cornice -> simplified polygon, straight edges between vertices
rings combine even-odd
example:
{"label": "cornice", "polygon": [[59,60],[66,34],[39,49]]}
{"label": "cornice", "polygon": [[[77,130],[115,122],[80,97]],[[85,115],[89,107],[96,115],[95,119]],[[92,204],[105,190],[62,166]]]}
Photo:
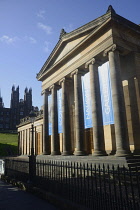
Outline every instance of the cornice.
{"label": "cornice", "polygon": [[[30,117],[26,117],[20,120],[20,124],[16,126],[18,128],[28,124],[31,124],[30,119]],[[43,111],[42,110],[40,111],[39,112],[35,118],[35,122],[43,118]]]}
{"label": "cornice", "polygon": [[83,32],[88,31],[97,27],[107,20],[109,17],[110,19],[110,14],[108,13],[109,14],[105,14],[97,18],[82,26],[69,33],[65,34],[65,36],[63,38],[64,41],[67,41],[69,39],[79,35],[82,33],[85,33]]}
{"label": "cornice", "polygon": [[118,23],[130,29],[136,31],[134,32],[140,33],[140,26],[137,24],[136,24],[129,20],[117,14],[114,14],[111,16],[112,20],[113,20]]}
{"label": "cornice", "polygon": [[43,73],[42,74],[39,78],[38,76],[38,80],[41,80],[42,76],[43,78],[46,73],[51,73],[49,72],[63,61],[75,51],[83,45],[83,43],[84,43],[94,35],[103,27],[112,19],[108,18],[110,19],[107,19],[107,21],[103,23],[103,24],[99,26],[94,30],[84,39],[71,50],[64,56],[53,65],[49,68]]}
{"label": "cornice", "polygon": [[57,43],[55,47],[46,61],[40,71],[37,75],[36,78],[39,80],[42,75],[44,72],[44,71],[47,67],[51,60],[51,59],[55,53],[59,50],[59,48],[62,44],[67,42],[71,39],[73,39],[77,37],[78,36],[79,36],[84,33],[97,28],[105,22],[111,16],[110,13],[106,13],[108,14],[105,14],[90,22],[80,27],[69,33],[64,34],[62,37]]}
{"label": "cornice", "polygon": [[[42,76],[44,75],[45,71],[50,63],[53,57],[56,56],[57,58],[57,54],[62,46],[69,41],[76,38],[76,37],[81,35],[82,34],[91,30],[95,30],[97,29],[105,23],[108,19],[113,20],[117,23],[118,23],[125,26],[126,27],[131,29],[132,30],[137,31],[135,32],[140,33],[140,26],[134,23],[119,15],[114,12],[114,9],[110,9],[111,7],[110,5],[107,11],[107,13],[86,24],[74,30],[69,33],[65,33],[57,43],[52,52],[44,64],[39,73],[38,73],[36,78],[39,80],[41,80]],[[55,65],[59,65],[57,64],[61,62],[61,58],[60,60],[55,64]],[[81,42],[72,50],[72,51],[78,47]],[[71,51],[66,55],[67,57]],[[82,40],[85,41],[86,39]],[[54,65],[52,66],[53,68],[54,66]],[[48,69],[49,71],[49,68]]]}

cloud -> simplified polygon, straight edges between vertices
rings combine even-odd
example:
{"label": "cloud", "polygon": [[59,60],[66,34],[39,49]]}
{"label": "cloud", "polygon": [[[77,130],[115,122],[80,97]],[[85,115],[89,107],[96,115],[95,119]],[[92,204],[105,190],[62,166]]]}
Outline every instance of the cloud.
{"label": "cloud", "polygon": [[37,24],[38,28],[39,28],[43,30],[48,34],[52,34],[52,27],[49,26],[42,23],[39,23]]}
{"label": "cloud", "polygon": [[2,35],[4,36],[0,37],[0,41],[7,44],[12,44],[16,42],[19,38],[15,37],[10,37],[6,35]]}
{"label": "cloud", "polygon": [[0,37],[0,42],[4,43],[8,45],[12,45],[16,43],[14,42],[20,41],[20,43],[23,42],[28,42],[32,44],[36,44],[37,42],[37,41],[34,37],[30,36],[28,36],[20,37],[20,38],[16,36],[15,37],[11,37],[7,35],[4,35]]}
{"label": "cloud", "polygon": [[44,44],[45,44],[44,49],[45,52],[48,53],[50,52],[50,45],[51,43],[47,41],[45,41]]}
{"label": "cloud", "polygon": [[36,44],[37,43],[36,39],[30,36],[31,37],[25,36],[24,39],[26,41],[28,41],[32,44]]}
{"label": "cloud", "polygon": [[45,14],[46,13],[45,10],[41,10],[37,13],[37,17],[44,19],[46,18],[44,16]]}
{"label": "cloud", "polygon": [[32,38],[34,37],[29,37],[29,39],[32,44],[36,44],[37,43],[36,39]]}

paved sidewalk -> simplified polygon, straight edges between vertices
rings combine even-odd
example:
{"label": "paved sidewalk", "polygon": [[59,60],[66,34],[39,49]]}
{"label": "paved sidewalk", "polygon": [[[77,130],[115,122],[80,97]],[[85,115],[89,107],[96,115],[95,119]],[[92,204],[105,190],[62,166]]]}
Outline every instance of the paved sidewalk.
{"label": "paved sidewalk", "polygon": [[13,186],[9,184],[5,183],[0,180],[0,210],[57,210],[59,209],[50,204],[46,201],[35,196],[27,192],[21,190],[16,187]]}

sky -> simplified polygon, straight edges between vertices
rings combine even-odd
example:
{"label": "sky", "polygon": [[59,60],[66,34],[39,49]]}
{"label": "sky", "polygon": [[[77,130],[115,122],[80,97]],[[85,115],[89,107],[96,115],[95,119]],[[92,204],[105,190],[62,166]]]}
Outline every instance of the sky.
{"label": "sky", "polygon": [[40,70],[58,41],[61,29],[64,28],[66,32],[70,32],[83,25],[106,13],[109,5],[112,5],[116,12],[118,14],[137,24],[140,24],[140,0],[0,0],[0,91],[5,107],[10,107],[11,90],[13,85],[19,86],[20,98],[24,99],[24,92],[25,88],[32,88],[33,100],[33,105],[39,107],[39,110],[43,104],[43,99],[41,95],[41,82],[36,80],[36,75]]}

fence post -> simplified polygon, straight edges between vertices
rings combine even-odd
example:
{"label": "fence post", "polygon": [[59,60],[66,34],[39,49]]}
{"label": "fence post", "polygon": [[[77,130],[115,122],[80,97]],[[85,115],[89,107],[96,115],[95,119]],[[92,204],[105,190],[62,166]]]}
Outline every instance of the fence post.
{"label": "fence post", "polygon": [[30,155],[29,158],[29,182],[34,183],[36,175],[36,155]]}
{"label": "fence post", "polygon": [[5,159],[4,164],[4,175],[7,176],[7,168],[8,166],[7,161],[8,163],[7,159]]}

